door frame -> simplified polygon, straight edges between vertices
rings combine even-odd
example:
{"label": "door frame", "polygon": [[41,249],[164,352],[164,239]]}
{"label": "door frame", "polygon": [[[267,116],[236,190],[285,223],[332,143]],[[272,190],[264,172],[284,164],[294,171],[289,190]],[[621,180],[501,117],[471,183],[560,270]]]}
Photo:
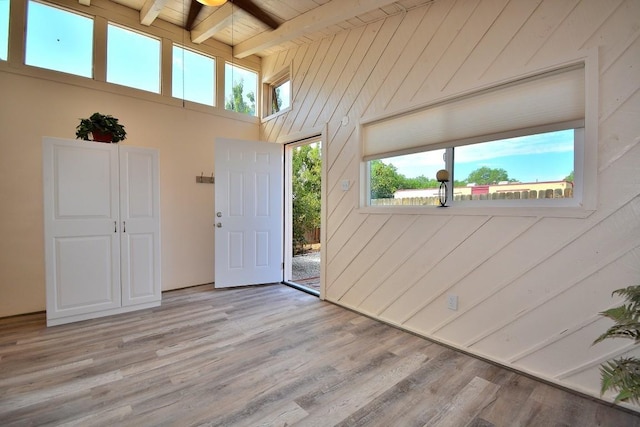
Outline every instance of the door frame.
{"label": "door frame", "polygon": [[[325,300],[326,254],[326,228],[327,208],[326,204],[327,166],[327,152],[328,122],[323,125],[284,136],[275,141],[283,145],[283,153],[286,157],[286,145],[313,139],[317,139],[321,141],[321,155],[322,159],[321,170],[321,226],[320,233],[321,247],[320,254],[321,258],[320,267],[320,292],[319,299]],[[291,271],[292,256],[291,243],[292,232],[289,217],[291,214],[289,206],[291,201],[291,167],[290,162],[285,159],[283,188],[284,194],[284,208],[283,223],[284,238],[283,255],[285,266],[285,271]]]}

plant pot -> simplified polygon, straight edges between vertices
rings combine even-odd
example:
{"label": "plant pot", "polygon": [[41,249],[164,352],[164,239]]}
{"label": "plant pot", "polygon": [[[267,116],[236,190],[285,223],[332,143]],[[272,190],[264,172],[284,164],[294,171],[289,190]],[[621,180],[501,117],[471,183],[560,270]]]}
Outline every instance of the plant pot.
{"label": "plant pot", "polygon": [[97,142],[111,143],[114,136],[110,133],[104,133],[95,130],[91,132],[93,140]]}

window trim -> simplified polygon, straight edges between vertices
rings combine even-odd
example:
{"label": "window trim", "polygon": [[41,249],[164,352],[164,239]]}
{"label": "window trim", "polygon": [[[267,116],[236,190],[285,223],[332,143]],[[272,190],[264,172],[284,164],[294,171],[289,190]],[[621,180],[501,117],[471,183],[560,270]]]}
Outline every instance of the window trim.
{"label": "window trim", "polygon": [[[215,56],[203,53],[174,41],[171,44],[171,92],[169,95],[173,98],[196,105],[202,105],[202,106],[215,108],[217,105],[218,92],[217,83],[217,76],[218,72],[217,59]],[[184,51],[188,51],[194,54],[202,56],[213,60],[213,105],[200,103],[195,101],[184,98],[184,86],[183,89],[183,98],[178,98],[173,95],[174,89],[173,84],[174,66],[173,68],[174,60],[173,54],[174,52],[174,48],[179,48]],[[183,85],[186,74],[183,73]]]}
{"label": "window trim", "polygon": [[[95,16],[55,3],[37,0],[25,0],[24,5],[24,31],[23,46],[21,56],[23,65],[32,69],[41,70],[48,72],[59,73],[63,75],[81,78],[90,80],[95,78],[95,68],[94,63],[95,59],[95,46],[93,42],[96,36],[96,21]],[[27,38],[28,34],[29,8],[29,3],[37,3],[43,6],[52,8],[91,20],[92,41],[91,45],[92,49],[91,56],[91,76],[86,76],[61,70],[58,70],[37,65],[27,64]],[[9,52],[11,44],[11,1],[9,1],[10,8],[9,13],[9,19],[8,60],[11,54]]]}
{"label": "window trim", "polygon": [[[162,38],[136,29],[113,21],[108,21],[106,27],[106,32],[105,36],[106,40],[105,53],[106,53],[105,60],[105,79],[106,83],[130,88],[159,95],[163,95],[163,45]],[[139,35],[143,37],[147,37],[158,42],[158,90],[156,91],[148,90],[108,80],[109,62],[109,28],[111,27],[118,28],[122,30],[131,32]]]}
{"label": "window trim", "polygon": [[2,62],[6,62],[9,60],[10,42],[11,38],[10,35],[11,21],[12,15],[11,17],[12,2],[15,0],[8,0],[7,3],[7,16],[6,39],[6,46],[3,46],[3,48],[6,48],[6,58],[0,58],[0,63]]}
{"label": "window trim", "polygon": [[[419,104],[381,115],[363,118],[356,127],[357,139],[359,143],[360,170],[358,175],[357,212],[368,214],[415,214],[438,215],[497,215],[547,217],[563,217],[586,218],[596,210],[597,198],[598,102],[598,52],[595,48],[577,52],[575,57],[569,58],[563,62],[550,64],[544,67],[529,70],[525,73],[478,87],[471,88],[463,92],[449,94],[426,104]],[[470,96],[483,90],[497,85],[506,84],[558,69],[577,65],[584,64],[585,92],[585,112],[583,126],[578,123],[574,123],[575,128],[583,128],[583,144],[574,144],[574,174],[576,193],[580,195],[573,204],[547,203],[555,200],[537,200],[544,202],[532,204],[528,201],[511,201],[493,200],[477,205],[456,203],[446,209],[427,206],[369,206],[369,172],[364,154],[363,127],[369,123],[398,116],[461,97]],[[458,144],[448,143],[429,145],[430,149],[447,148]],[[451,170],[452,159],[448,158],[447,169]],[[550,128],[559,125],[550,123]]]}
{"label": "window trim", "polygon": [[[232,60],[223,60],[222,66],[225,70],[223,74],[222,95],[223,102],[220,106],[220,109],[230,114],[251,117],[259,120],[262,111],[260,100],[262,96],[260,81],[261,74],[260,72],[241,64],[236,63]],[[226,66],[227,64],[232,67],[236,67],[256,74],[256,84],[255,105],[256,110],[254,115],[236,112],[235,110],[230,110],[226,109],[226,83],[227,79]],[[232,88],[233,86],[233,80],[232,82]]]}
{"label": "window trim", "polygon": [[[262,79],[262,108],[263,114],[262,121],[264,122],[273,119],[292,110],[293,98],[293,86],[291,66],[283,68],[271,76]],[[271,111],[272,95],[274,88],[286,82],[287,81],[291,82],[290,83],[289,106],[275,113]]]}

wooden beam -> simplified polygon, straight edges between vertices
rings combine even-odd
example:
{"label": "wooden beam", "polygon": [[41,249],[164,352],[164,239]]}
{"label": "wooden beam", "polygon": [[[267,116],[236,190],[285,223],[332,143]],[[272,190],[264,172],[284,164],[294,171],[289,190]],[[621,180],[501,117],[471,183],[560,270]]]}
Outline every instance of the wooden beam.
{"label": "wooden beam", "polygon": [[261,33],[235,46],[233,50],[234,57],[243,58],[285,42],[290,41],[303,35],[312,33],[322,29],[395,2],[394,0],[333,0],[282,24],[275,31]]}
{"label": "wooden beam", "polygon": [[276,29],[280,24],[268,14],[259,7],[254,4],[251,0],[229,0],[243,10],[257,19],[272,29]]}
{"label": "wooden beam", "polygon": [[231,25],[232,20],[233,6],[228,2],[220,7],[211,15],[194,27],[191,31],[191,41],[198,44],[203,42],[225,27]]}
{"label": "wooden beam", "polygon": [[140,21],[142,25],[150,26],[157,17],[162,9],[163,9],[168,0],[146,0],[142,7],[140,11]]}
{"label": "wooden beam", "polygon": [[203,5],[195,0],[191,0],[191,3],[189,9],[187,20],[185,24],[185,28],[187,31],[191,31],[194,23],[199,13],[203,6]]}

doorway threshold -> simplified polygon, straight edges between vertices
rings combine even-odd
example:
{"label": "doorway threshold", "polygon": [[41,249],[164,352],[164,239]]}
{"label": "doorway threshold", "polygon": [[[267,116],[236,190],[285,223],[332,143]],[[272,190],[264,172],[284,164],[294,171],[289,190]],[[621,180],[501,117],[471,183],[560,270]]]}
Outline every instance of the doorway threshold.
{"label": "doorway threshold", "polygon": [[283,281],[282,283],[286,285],[296,289],[318,297],[320,296],[320,292],[316,290],[291,281]]}

